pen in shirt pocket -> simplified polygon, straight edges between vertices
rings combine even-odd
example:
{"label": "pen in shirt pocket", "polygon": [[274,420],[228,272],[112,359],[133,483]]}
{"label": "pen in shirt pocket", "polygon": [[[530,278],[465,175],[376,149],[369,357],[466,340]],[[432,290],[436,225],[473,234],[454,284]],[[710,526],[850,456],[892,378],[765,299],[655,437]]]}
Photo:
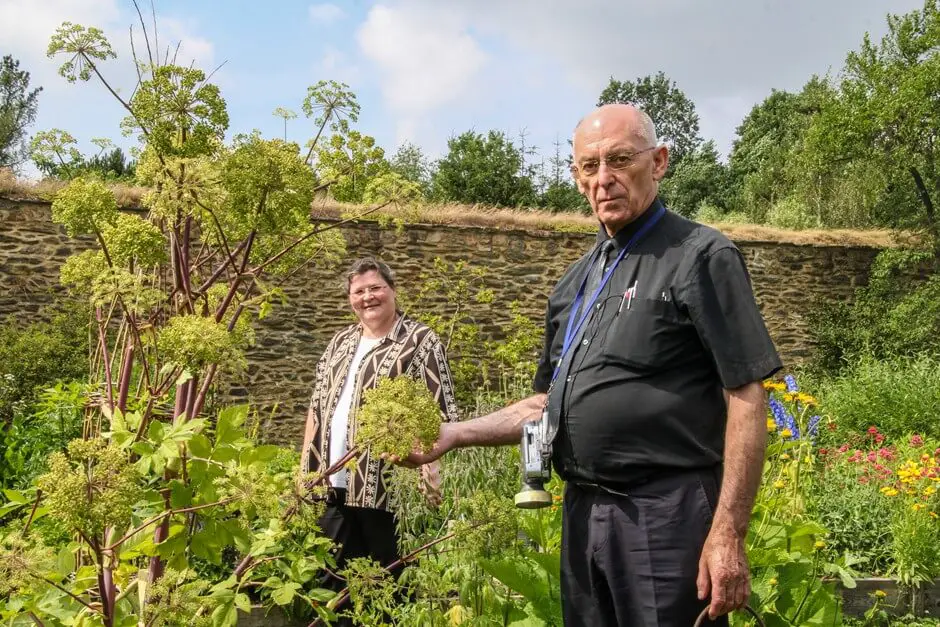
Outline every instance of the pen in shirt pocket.
{"label": "pen in shirt pocket", "polygon": [[622,297],[620,305],[618,308],[618,315],[622,310],[625,302],[627,306],[626,308],[629,310],[631,306],[633,298],[635,297],[637,288],[637,281],[635,280],[633,285],[625,291]]}

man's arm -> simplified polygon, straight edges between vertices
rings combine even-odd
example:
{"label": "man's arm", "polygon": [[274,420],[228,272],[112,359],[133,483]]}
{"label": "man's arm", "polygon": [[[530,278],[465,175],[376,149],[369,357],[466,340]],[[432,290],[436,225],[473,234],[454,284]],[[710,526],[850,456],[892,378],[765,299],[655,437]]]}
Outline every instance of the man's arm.
{"label": "man's arm", "polygon": [[303,442],[301,452],[300,467],[299,471],[301,475],[309,471],[309,464],[310,448],[313,441],[315,429],[315,414],[314,401],[312,400],[309,407],[306,421]]}
{"label": "man's arm", "polygon": [[524,424],[540,419],[547,395],[538,393],[485,416],[461,422],[442,424],[438,440],[429,453],[413,453],[403,462],[408,465],[417,465],[426,464],[439,458],[452,449],[474,446],[492,446],[516,444],[520,442]]}
{"label": "man's arm", "polygon": [[728,411],[725,439],[724,472],[719,498],[709,534],[704,545],[700,561],[697,585],[699,599],[711,597],[709,615],[714,618],[744,606],[750,595],[750,579],[745,547],[748,526],[754,502],[761,480],[767,436],[766,421],[766,395],[761,382],[755,382],[725,392]]}

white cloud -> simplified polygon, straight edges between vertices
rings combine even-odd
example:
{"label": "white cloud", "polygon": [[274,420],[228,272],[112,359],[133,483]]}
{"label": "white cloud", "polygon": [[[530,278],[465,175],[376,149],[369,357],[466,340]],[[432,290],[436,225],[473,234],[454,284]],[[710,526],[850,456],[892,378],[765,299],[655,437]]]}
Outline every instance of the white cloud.
{"label": "white cloud", "polygon": [[315,75],[325,80],[334,80],[345,83],[353,87],[357,86],[362,79],[362,73],[359,67],[351,62],[347,54],[337,48],[331,46],[327,46],[326,50],[315,69]]}
{"label": "white cloud", "polygon": [[[206,38],[194,33],[193,27],[178,19],[158,17],[157,21],[159,44],[160,51],[153,51],[164,60],[169,53],[169,62],[173,63],[174,55],[176,59],[176,64],[189,67],[190,63],[208,73],[215,69],[215,52],[214,45]],[[142,53],[138,47],[138,57]],[[154,33],[150,33],[152,39]]]}
{"label": "white cloud", "polygon": [[323,3],[309,6],[308,13],[311,21],[318,24],[329,24],[339,20],[345,17],[345,11],[340,7],[331,3]]}
{"label": "white cloud", "polygon": [[389,107],[398,114],[411,117],[418,117],[464,96],[487,62],[487,55],[473,36],[467,31],[463,15],[449,10],[447,4],[417,5],[404,4],[396,7],[377,5],[371,9],[365,22],[357,32],[357,41],[363,54],[378,66],[381,72],[382,93]]}

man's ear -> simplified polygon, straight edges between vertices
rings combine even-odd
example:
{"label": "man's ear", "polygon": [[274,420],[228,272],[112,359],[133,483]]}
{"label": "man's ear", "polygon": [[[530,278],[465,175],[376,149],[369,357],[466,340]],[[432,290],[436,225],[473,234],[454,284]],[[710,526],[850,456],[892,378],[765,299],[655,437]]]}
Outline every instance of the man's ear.
{"label": "man's ear", "polygon": [[658,147],[653,153],[653,178],[656,182],[660,182],[665,176],[669,162],[669,148],[664,144]]}

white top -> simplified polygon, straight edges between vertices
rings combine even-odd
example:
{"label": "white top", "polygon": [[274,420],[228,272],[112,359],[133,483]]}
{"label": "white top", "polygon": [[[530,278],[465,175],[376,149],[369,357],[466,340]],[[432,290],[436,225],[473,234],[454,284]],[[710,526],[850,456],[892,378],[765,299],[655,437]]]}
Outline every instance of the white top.
{"label": "white top", "polygon": [[[329,459],[327,467],[340,460],[348,451],[346,444],[349,417],[358,368],[365,355],[381,342],[383,338],[371,338],[361,337],[359,344],[350,364],[344,384],[332,417],[330,435]],[[331,475],[329,479],[332,486],[342,488],[346,488],[348,484],[347,471],[343,469]]]}

